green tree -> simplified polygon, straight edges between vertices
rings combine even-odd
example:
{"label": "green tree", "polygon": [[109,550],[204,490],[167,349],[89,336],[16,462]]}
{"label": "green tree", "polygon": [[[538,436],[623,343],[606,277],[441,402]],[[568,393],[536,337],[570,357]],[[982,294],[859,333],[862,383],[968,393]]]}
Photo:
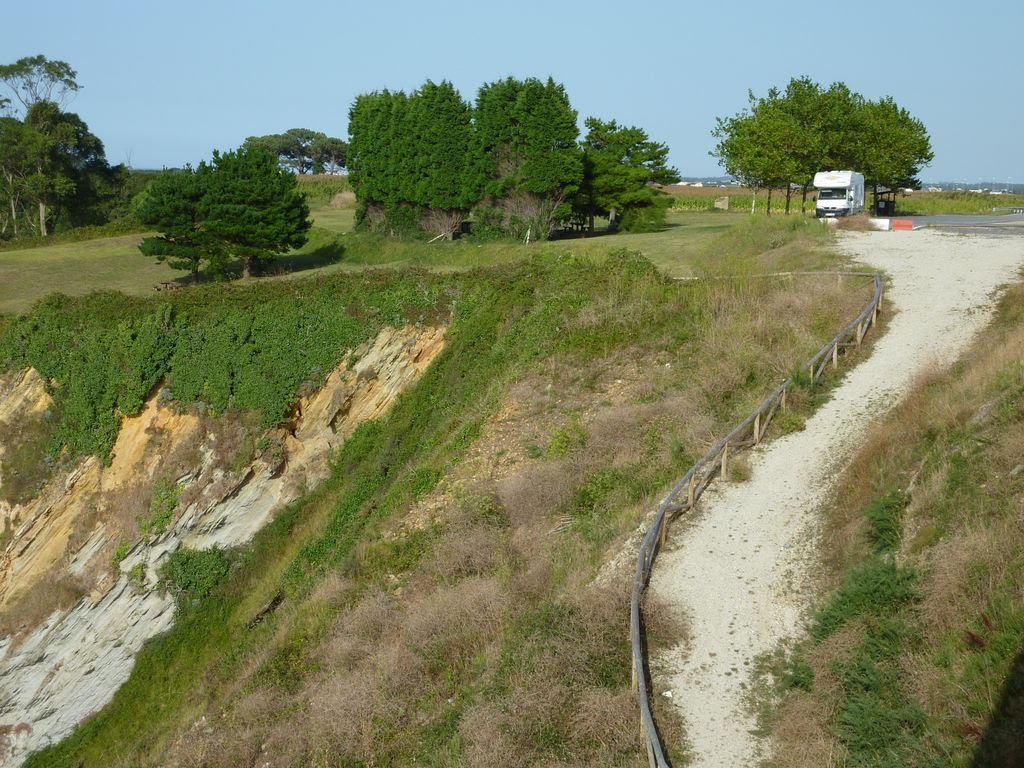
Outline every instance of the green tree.
{"label": "green tree", "polygon": [[313,142],[310,148],[314,172],[338,173],[346,167],[347,161],[348,145],[344,140],[320,134]]}
{"label": "green tree", "polygon": [[[76,81],[77,73],[65,62],[58,60],[50,60],[41,55],[31,57],[23,57],[12,64],[0,65],[0,81],[8,88],[26,113],[35,104],[41,102],[51,102],[63,107],[68,98],[82,88]],[[0,98],[0,108],[10,108],[12,104],[11,99]]]}
{"label": "green tree", "polygon": [[420,207],[415,201],[414,189],[417,177],[417,137],[411,128],[410,99],[404,92],[383,90],[358,96],[350,110],[348,166],[350,182],[357,197],[356,221],[358,226],[374,231],[399,234],[418,230]]}
{"label": "green tree", "polygon": [[189,167],[179,171],[166,171],[155,179],[142,195],[137,207],[137,216],[141,222],[158,230],[160,236],[144,238],[139,247],[143,254],[167,263],[174,269],[190,271],[193,283],[198,282],[200,267],[205,263],[208,273],[222,275],[227,263],[227,252],[222,242],[204,229],[203,201],[212,168],[204,162],[197,169]]}
{"label": "green tree", "polygon": [[29,171],[24,183],[25,197],[36,203],[37,215],[34,223],[41,237],[48,235],[50,222],[60,214],[63,206],[76,205],[81,210],[95,200],[96,184],[102,178],[111,179],[111,169],[106,161],[102,142],[90,132],[86,123],[76,114],[62,111],[55,102],[42,101],[32,104],[25,116],[26,134],[23,146],[25,167]]}
{"label": "green tree", "polygon": [[[0,217],[0,236],[17,235],[33,230],[44,237],[56,226],[75,226],[105,222],[126,181],[127,173],[123,166],[111,167],[106,159],[103,145],[78,115],[63,110],[62,104],[80,88],[75,79],[76,74],[67,63],[38,56],[22,58],[13,64],[0,66],[0,81],[6,85],[17,101],[19,115],[0,118]],[[0,99],[9,108],[14,104],[10,99]]]}
{"label": "green tree", "polygon": [[589,231],[594,231],[594,216],[608,216],[611,231],[618,227],[620,218],[625,229],[641,229],[655,227],[664,220],[665,206],[661,204],[664,195],[652,185],[676,183],[680,177],[677,170],[668,165],[668,146],[650,140],[645,131],[636,127],[620,127],[614,120],[607,122],[591,117],[584,122],[589,131],[582,142],[584,176],[573,207],[578,214],[587,218]]}
{"label": "green tree", "polygon": [[302,128],[293,128],[283,133],[248,137],[243,144],[243,148],[264,150],[277,157],[281,166],[297,174],[320,173],[327,171],[336,171],[345,165],[347,146],[343,140],[337,138],[329,137],[324,133]]}
{"label": "green tree", "polygon": [[876,192],[881,185],[891,189],[908,188],[920,188],[919,174],[921,169],[929,164],[934,158],[929,136],[922,122],[914,117],[905,109],[898,106],[890,96],[877,101],[865,103],[863,124],[866,137],[865,142],[870,149],[861,166],[867,184],[873,187]]}
{"label": "green tree", "polygon": [[9,233],[16,238],[19,234],[19,224],[24,218],[24,199],[28,192],[26,182],[28,176],[31,172],[28,144],[31,140],[29,129],[22,121],[11,117],[0,117],[0,198],[3,202],[0,212],[0,237],[5,237]]}
{"label": "green tree", "polygon": [[205,233],[220,242],[230,256],[241,260],[243,277],[251,276],[253,267],[267,264],[275,255],[303,245],[310,226],[309,209],[304,197],[298,192],[294,175],[282,169],[274,156],[261,150],[242,148],[228,153],[213,152],[212,169],[205,179],[199,207]]}
{"label": "green tree", "polygon": [[747,111],[727,118],[717,118],[716,126],[712,134],[719,142],[710,154],[715,157],[727,172],[753,191],[751,213],[755,208],[757,191],[770,185],[773,174],[767,144],[764,140],[762,126],[751,112]]}
{"label": "green tree", "polygon": [[475,165],[471,162],[472,140],[471,107],[448,81],[436,84],[428,80],[409,100],[408,134],[416,138],[410,154],[411,177],[403,188],[403,197],[421,209],[420,220],[429,233],[444,235],[450,241],[459,229],[469,210],[478,198],[480,182]]}
{"label": "green tree", "polygon": [[517,238],[529,234],[538,239],[547,238],[557,222],[567,217],[571,210],[571,200],[583,179],[582,154],[577,144],[578,130],[576,123],[577,113],[572,108],[564,88],[549,78],[546,83],[535,79],[523,81],[509,78],[481,86],[475,103],[474,160],[485,183],[484,191],[489,209],[484,215],[496,220],[496,224]]}

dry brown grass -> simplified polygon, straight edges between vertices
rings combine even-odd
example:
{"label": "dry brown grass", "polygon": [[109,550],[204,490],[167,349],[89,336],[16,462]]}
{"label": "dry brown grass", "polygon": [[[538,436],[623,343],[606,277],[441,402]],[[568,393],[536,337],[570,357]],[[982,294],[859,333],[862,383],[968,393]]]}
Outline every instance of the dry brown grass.
{"label": "dry brown grass", "polygon": [[807,652],[806,660],[815,675],[813,693],[795,689],[787,694],[784,707],[773,709],[766,714],[766,724],[771,730],[776,745],[771,764],[777,768],[817,768],[821,766],[845,765],[845,748],[836,736],[832,723],[841,699],[841,687],[835,665],[836,659],[845,659],[864,639],[863,629],[847,626]]}
{"label": "dry brown grass", "polygon": [[873,227],[870,221],[870,217],[868,213],[845,216],[837,218],[835,225],[837,229],[847,231],[875,231],[875,227]]}
{"label": "dry brown grass", "polygon": [[[921,573],[921,600],[912,613],[913,628],[921,637],[898,659],[903,690],[930,716],[928,737],[948,751],[949,759],[967,761],[999,703],[1008,661],[995,662],[989,644],[997,632],[1013,632],[1013,607],[1024,594],[1019,565],[1024,557],[1024,472],[1017,469],[1024,460],[1024,422],[1020,405],[1024,384],[1024,325],[1014,319],[1024,298],[1024,286],[1016,285],[1003,300],[999,319],[975,344],[952,374],[931,374],[917,382],[912,393],[872,430],[842,477],[823,537],[827,567],[821,577],[822,591],[835,587],[849,567],[861,561],[868,549],[862,512],[870,502],[894,487],[910,493],[898,562]],[[835,661],[846,657],[862,639],[846,631],[804,650],[815,674],[813,692],[790,692],[775,719],[779,767],[842,764],[846,757],[832,733],[841,692],[835,674]],[[989,652],[988,662],[980,665],[978,652]]]}

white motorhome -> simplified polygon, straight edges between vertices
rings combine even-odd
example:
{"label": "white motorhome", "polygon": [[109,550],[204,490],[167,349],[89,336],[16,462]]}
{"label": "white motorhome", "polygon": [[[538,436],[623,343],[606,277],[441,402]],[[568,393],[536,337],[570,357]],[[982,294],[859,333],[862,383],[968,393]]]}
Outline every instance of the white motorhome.
{"label": "white motorhome", "polygon": [[817,190],[816,214],[817,218],[843,216],[864,212],[865,190],[863,174],[848,170],[838,170],[836,171],[824,171],[816,173],[813,180],[813,185]]}

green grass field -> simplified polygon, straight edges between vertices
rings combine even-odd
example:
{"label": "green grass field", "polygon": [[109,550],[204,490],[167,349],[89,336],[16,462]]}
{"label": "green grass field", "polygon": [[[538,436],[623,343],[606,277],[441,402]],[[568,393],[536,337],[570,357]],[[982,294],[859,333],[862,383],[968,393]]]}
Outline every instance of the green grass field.
{"label": "green grass field", "polygon": [[[669,275],[682,276],[692,274],[688,265],[709,240],[745,217],[697,212],[673,212],[664,231],[646,234],[623,234],[525,244],[501,242],[475,243],[471,240],[432,243],[428,248],[421,242],[399,241],[354,231],[354,208],[323,206],[312,211],[314,227],[304,248],[275,260],[270,272],[284,276],[309,275],[315,268],[327,273],[372,267],[417,266],[441,272],[504,263],[525,258],[540,251],[595,255],[619,248],[637,249]],[[126,235],[0,253],[0,314],[23,313],[47,293],[58,292],[78,297],[98,290],[115,290],[138,296],[153,295],[159,284],[170,281],[187,284],[188,275],[143,256],[137,249],[143,235]]]}
{"label": "green grass field", "polygon": [[162,282],[180,279],[184,275],[143,256],[138,250],[141,235],[126,235],[117,237],[0,253],[0,313],[25,312],[34,302],[51,292],[60,292],[75,296],[84,295],[97,290],[116,290],[135,295],[154,294],[154,286]]}
{"label": "green grass field", "polygon": [[999,208],[1024,207],[1024,195],[993,195],[985,193],[959,192],[914,192],[910,194],[898,196],[896,200],[896,211],[898,215],[929,215],[952,214],[995,215],[1004,211],[992,210]]}
{"label": "green grass field", "polygon": [[[746,190],[706,188],[674,193],[675,205],[669,212],[666,226],[661,232],[638,234],[624,233],[552,240],[544,243],[475,242],[472,238],[451,242],[436,242],[427,247],[421,242],[401,241],[354,231],[354,207],[350,200],[332,203],[332,199],[348,187],[336,178],[305,183],[311,193],[313,229],[305,247],[277,259],[269,269],[272,276],[293,277],[311,274],[311,270],[332,273],[372,267],[416,266],[434,271],[451,271],[510,262],[541,252],[594,256],[619,248],[640,251],[670,277],[690,277],[710,241],[750,215],[750,197]],[[0,252],[0,314],[23,313],[47,293],[58,292],[76,296],[99,290],[115,290],[138,296],[152,295],[159,284],[170,281],[186,284],[189,276],[141,255],[137,247],[143,235],[132,234]],[[915,193],[897,199],[897,212],[906,216],[948,213],[992,213],[992,207],[1024,205],[1024,195],[995,196],[963,192]],[[716,196],[730,195],[730,211],[712,210]],[[785,196],[775,193],[772,210],[782,214]],[[800,196],[793,196],[793,218],[799,219]],[[767,196],[763,191],[756,198],[762,216]]]}

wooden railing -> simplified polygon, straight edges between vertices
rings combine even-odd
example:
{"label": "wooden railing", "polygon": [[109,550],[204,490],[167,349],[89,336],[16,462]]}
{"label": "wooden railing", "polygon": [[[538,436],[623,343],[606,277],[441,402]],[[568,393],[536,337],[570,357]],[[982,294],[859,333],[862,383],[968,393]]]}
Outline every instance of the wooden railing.
{"label": "wooden railing", "polygon": [[[654,768],[669,768],[651,708],[651,698],[648,682],[645,639],[641,606],[642,596],[648,584],[656,556],[664,542],[671,519],[681,513],[693,508],[714,477],[727,476],[729,459],[734,451],[759,443],[779,408],[785,409],[787,392],[794,383],[791,376],[773,392],[746,418],[697,461],[663,499],[640,546],[634,579],[631,602],[632,680],[641,713],[641,729],[650,765]],[[879,274],[845,272],[836,274],[871,277],[874,287],[873,296],[861,313],[801,367],[800,372],[809,374],[812,382],[818,381],[830,363],[837,368],[841,348],[860,345],[868,329],[877,322],[882,296],[882,282]]]}

